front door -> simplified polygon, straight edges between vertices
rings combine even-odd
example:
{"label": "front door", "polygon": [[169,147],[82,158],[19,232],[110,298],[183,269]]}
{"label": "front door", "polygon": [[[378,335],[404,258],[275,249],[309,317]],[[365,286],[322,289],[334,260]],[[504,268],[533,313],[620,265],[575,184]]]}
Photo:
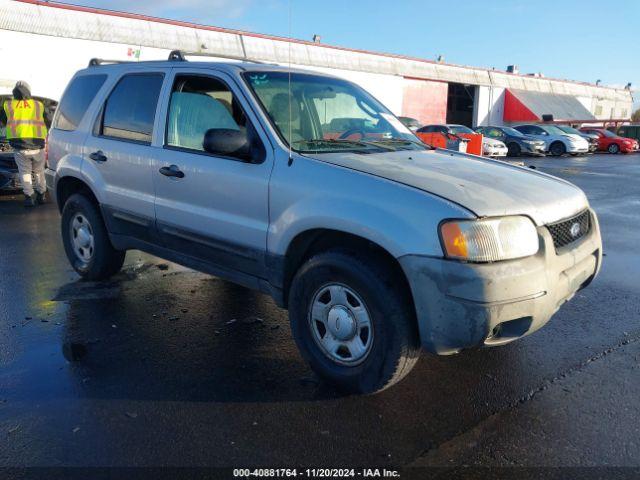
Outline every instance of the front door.
{"label": "front door", "polygon": [[[157,156],[159,163],[153,176],[156,194],[155,205],[157,227],[164,246],[180,254],[203,261],[227,274],[241,273],[265,279],[266,238],[269,220],[268,197],[269,180],[273,162],[273,150],[243,95],[231,78],[222,73],[215,73],[208,69],[174,69],[170,92],[163,100],[163,116],[166,120],[163,145]],[[204,136],[208,129],[222,129],[247,131],[260,153],[254,163],[233,156],[217,155],[206,152],[203,146]]]}

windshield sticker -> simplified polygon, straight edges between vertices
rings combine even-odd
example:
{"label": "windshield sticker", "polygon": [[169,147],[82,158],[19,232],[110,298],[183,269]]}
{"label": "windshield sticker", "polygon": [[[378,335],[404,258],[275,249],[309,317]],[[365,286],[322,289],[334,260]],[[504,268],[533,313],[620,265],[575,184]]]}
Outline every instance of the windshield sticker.
{"label": "windshield sticker", "polygon": [[401,133],[407,133],[412,135],[412,132],[394,116],[390,114],[386,113],[380,113],[380,117],[381,116],[396,130]]}
{"label": "windshield sticker", "polygon": [[255,74],[251,75],[248,76],[250,80],[253,85],[258,86],[263,85],[269,83],[269,79],[267,78],[267,74]]}

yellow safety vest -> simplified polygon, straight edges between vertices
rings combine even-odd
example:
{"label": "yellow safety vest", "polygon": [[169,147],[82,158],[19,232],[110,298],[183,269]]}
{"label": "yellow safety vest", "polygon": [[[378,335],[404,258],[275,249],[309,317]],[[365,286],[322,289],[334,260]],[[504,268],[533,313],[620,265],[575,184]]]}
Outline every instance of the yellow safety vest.
{"label": "yellow safety vest", "polygon": [[7,118],[6,139],[45,139],[47,135],[47,128],[44,119],[44,106],[42,102],[32,99],[26,100],[13,100],[4,102],[4,108]]}

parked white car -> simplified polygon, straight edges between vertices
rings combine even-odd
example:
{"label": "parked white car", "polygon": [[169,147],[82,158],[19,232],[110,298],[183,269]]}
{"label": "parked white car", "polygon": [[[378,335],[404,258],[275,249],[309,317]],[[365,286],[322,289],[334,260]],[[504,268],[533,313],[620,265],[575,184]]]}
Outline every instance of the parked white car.
{"label": "parked white car", "polygon": [[554,125],[543,125],[527,124],[513,127],[524,134],[528,135],[545,142],[545,149],[548,154],[555,156],[560,156],[568,153],[574,155],[589,153],[589,142],[579,135],[566,133]]}
{"label": "parked white car", "polygon": [[499,140],[494,139],[489,137],[483,136],[483,155],[490,157],[507,157],[508,149],[505,143]]}

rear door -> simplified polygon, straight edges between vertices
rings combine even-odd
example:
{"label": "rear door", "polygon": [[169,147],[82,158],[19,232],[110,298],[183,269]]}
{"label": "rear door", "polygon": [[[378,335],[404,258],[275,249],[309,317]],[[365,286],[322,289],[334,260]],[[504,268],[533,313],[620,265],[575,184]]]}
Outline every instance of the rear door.
{"label": "rear door", "polygon": [[102,207],[111,233],[132,236],[145,241],[154,241],[153,230],[155,220],[153,175],[156,171],[158,147],[151,146],[157,118],[156,113],[163,83],[170,70],[161,68],[142,72],[130,72],[114,78],[108,94],[94,121],[93,130],[86,140],[83,151],[84,156],[83,173],[90,177],[92,182],[102,193]]}
{"label": "rear door", "polygon": [[[158,155],[159,163],[154,166],[153,177],[156,193],[156,215],[158,231],[165,246],[183,255],[203,261],[227,274],[237,272],[255,277],[265,278],[265,260],[267,231],[269,223],[268,207],[269,181],[273,163],[273,149],[247,99],[230,76],[210,69],[175,69],[170,79],[170,92],[163,96],[163,117],[167,122]],[[261,152],[259,163],[251,163],[232,156],[215,155],[203,151],[204,132],[213,128],[246,130]],[[171,171],[180,173],[176,176],[171,176]]]}

